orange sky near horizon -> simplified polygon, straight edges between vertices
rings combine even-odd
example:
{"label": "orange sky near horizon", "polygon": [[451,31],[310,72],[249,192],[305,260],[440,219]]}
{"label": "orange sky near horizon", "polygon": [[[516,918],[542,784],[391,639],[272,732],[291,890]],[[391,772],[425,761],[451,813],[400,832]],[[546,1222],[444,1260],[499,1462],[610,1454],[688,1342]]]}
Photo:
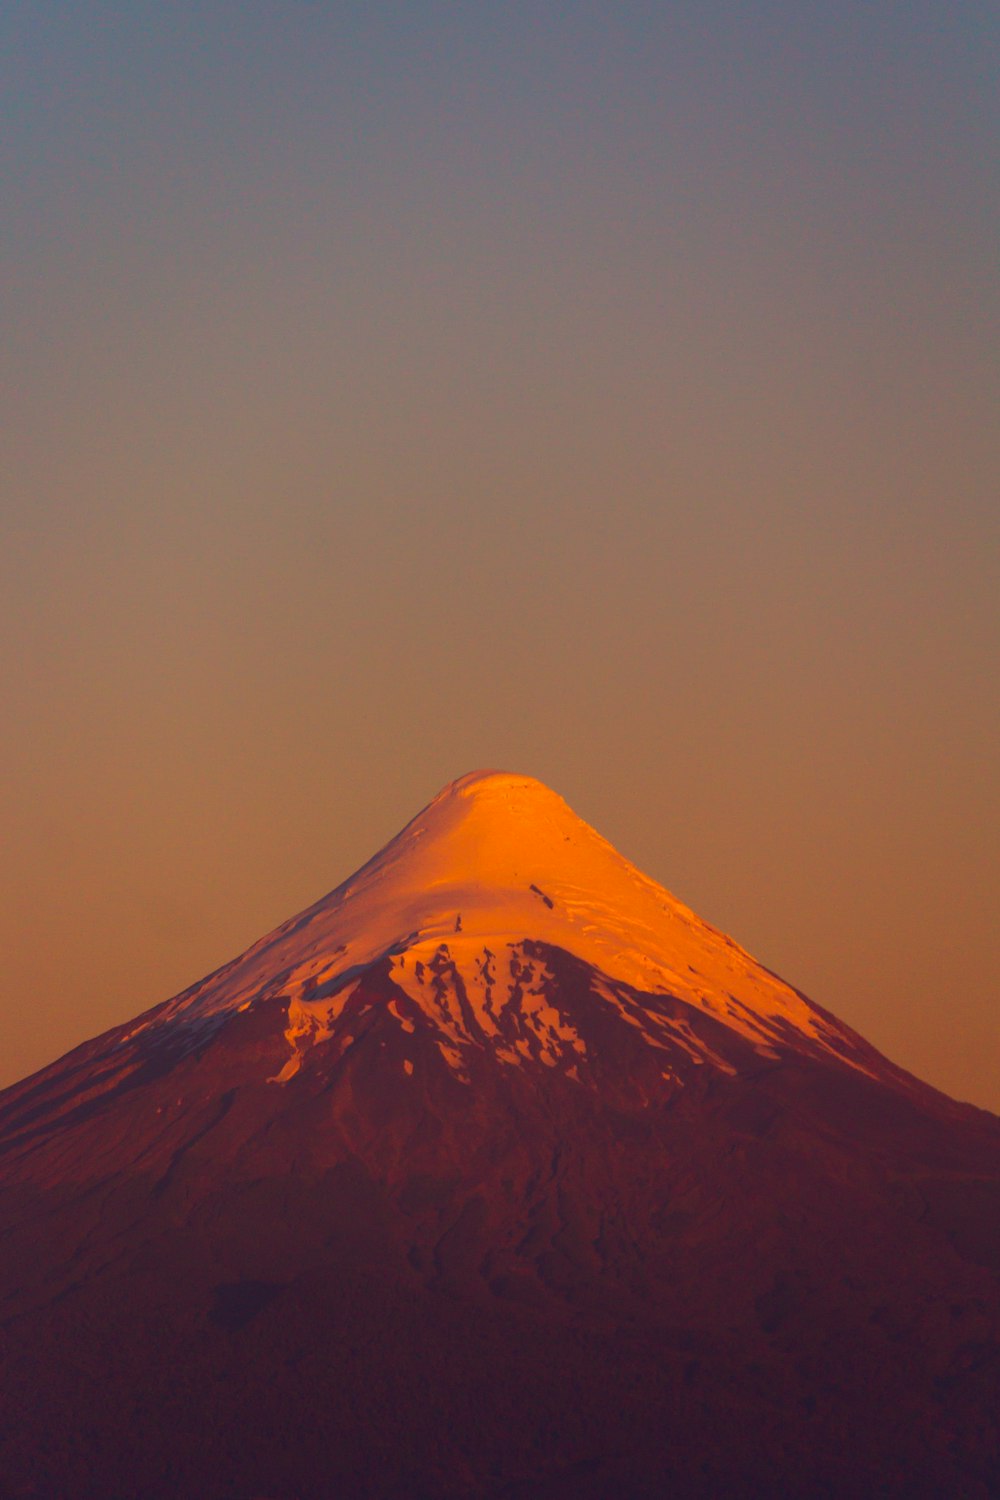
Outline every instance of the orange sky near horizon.
{"label": "orange sky near horizon", "polygon": [[0,509],[0,796],[0,1087],[195,981],[348,876],[450,780],[480,765],[539,777],[641,868],[901,1064],[957,1096],[1000,1111],[997,896],[996,182],[989,176],[998,111],[986,64],[997,39],[979,7],[751,6],[503,6],[161,7],[73,1],[54,19],[22,7],[0,17],[5,99],[5,474]]}

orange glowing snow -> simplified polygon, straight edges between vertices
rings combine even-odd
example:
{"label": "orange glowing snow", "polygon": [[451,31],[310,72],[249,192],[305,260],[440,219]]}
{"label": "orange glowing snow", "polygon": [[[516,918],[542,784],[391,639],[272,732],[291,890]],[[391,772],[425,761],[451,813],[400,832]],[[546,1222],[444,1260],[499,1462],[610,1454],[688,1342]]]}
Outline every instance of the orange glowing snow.
{"label": "orange glowing snow", "polygon": [[[395,985],[435,1020],[444,1054],[454,1061],[467,1037],[456,995],[439,982],[428,992],[432,963],[454,967],[481,1031],[489,1036],[497,1033],[494,1008],[516,981],[526,994],[526,1015],[539,1040],[541,1060],[551,1062],[560,1051],[586,1052],[571,1026],[545,1003],[545,968],[525,963],[523,943],[537,942],[570,952],[604,976],[595,991],[655,1044],[663,1020],[636,1007],[623,988],[679,998],[748,1038],[765,1056],[787,1026],[844,1055],[826,1018],[793,990],[641,872],[576,815],[558,795],[531,777],[495,772],[468,774],[448,786],[387,845],[342,886],[256,944],[237,961],[168,1004],[149,1025],[181,1017],[195,1023],[248,1004],[280,975],[280,993],[288,998],[290,1059],[277,1081],[293,1076],[304,1049],[329,1036],[356,976],[378,960],[388,960]],[[413,1026],[400,1012],[396,1017],[404,1031]],[[678,1042],[678,1022],[672,1021],[669,1035]],[[497,1053],[509,1059],[498,1038]]]}

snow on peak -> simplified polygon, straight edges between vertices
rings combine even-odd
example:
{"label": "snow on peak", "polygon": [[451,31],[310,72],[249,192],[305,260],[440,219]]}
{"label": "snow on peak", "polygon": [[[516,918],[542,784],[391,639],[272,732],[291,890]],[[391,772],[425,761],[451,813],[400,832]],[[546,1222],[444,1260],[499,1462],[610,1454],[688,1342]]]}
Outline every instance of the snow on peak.
{"label": "snow on peak", "polygon": [[[795,1035],[845,1057],[847,1033],[635,867],[539,780],[506,772],[480,770],[451,782],[389,843],[341,886],[254,946],[239,959],[166,1005],[151,1024],[183,1019],[197,1030],[267,993],[287,995],[291,1012],[305,993],[335,996],[374,963],[386,959],[401,980],[404,954],[424,963],[444,945],[469,994],[476,994],[485,954],[498,956],[501,966],[524,952],[523,943],[544,944],[573,954],[609,981],[602,994],[617,1006],[615,982],[647,995],[671,996],[713,1016],[766,1052]],[[488,1032],[486,1014],[477,1024]]]}

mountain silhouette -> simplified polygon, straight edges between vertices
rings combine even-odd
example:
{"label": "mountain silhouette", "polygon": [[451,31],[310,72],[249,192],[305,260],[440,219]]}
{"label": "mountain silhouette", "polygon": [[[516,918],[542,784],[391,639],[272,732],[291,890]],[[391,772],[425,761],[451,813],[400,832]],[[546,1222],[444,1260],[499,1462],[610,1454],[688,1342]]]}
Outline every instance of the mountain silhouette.
{"label": "mountain silhouette", "polygon": [[1000,1121],[913,1078],[638,871],[545,786],[527,777],[487,771],[456,780],[351,879],[205,980],[0,1093],[0,1496],[291,1499],[406,1497],[994,1496],[1000,1492]]}

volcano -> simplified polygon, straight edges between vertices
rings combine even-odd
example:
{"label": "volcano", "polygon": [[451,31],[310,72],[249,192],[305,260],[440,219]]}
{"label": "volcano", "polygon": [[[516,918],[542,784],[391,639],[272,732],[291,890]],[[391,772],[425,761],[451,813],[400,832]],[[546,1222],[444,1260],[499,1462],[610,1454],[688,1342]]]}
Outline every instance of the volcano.
{"label": "volcano", "polygon": [[208,978],[0,1094],[0,1496],[227,1500],[452,1497],[987,1496],[1000,1494],[1000,1121],[917,1081],[638,871],[537,780],[481,772],[455,781],[351,879]]}

